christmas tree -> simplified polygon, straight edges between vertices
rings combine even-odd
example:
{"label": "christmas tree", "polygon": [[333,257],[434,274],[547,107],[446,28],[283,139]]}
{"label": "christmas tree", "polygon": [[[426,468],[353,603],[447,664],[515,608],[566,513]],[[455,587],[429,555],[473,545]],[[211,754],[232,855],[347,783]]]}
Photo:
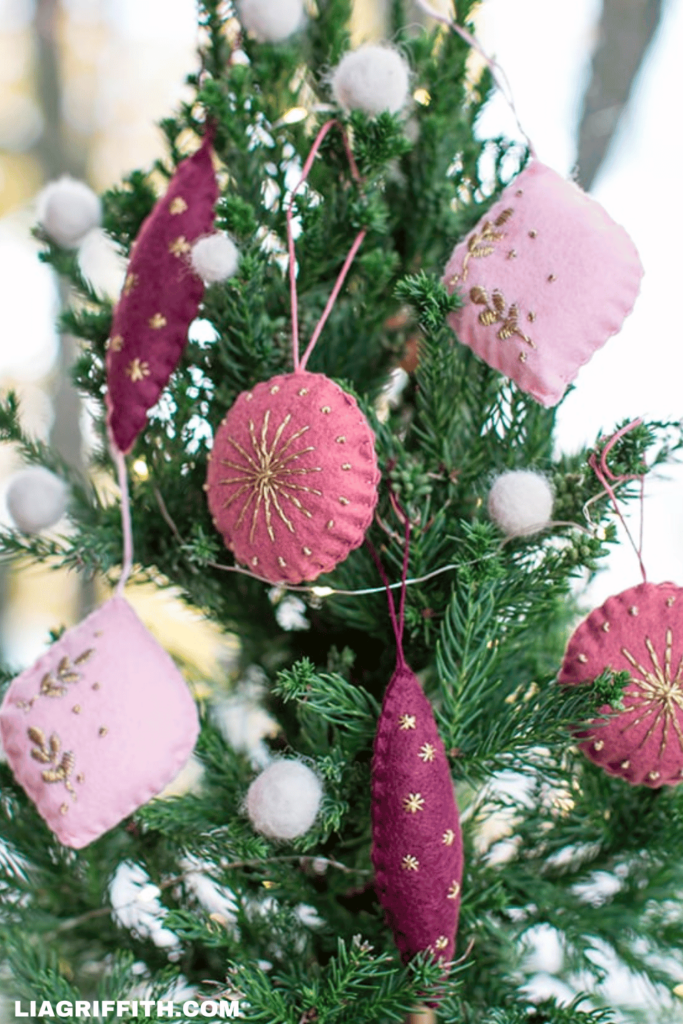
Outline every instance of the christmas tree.
{"label": "christmas tree", "polygon": [[[445,1024],[584,1024],[632,1019],[605,1005],[599,989],[610,961],[650,980],[662,1008],[657,1020],[681,1020],[669,995],[681,979],[683,819],[679,791],[651,767],[646,785],[601,759],[601,715],[630,711],[624,692],[632,674],[650,677],[636,657],[577,679],[574,663],[565,662],[566,687],[556,685],[568,637],[579,617],[573,584],[601,568],[616,537],[614,502],[637,498],[641,479],[680,446],[679,431],[663,423],[614,424],[590,451],[558,456],[552,437],[557,408],[539,404],[523,376],[536,351],[534,318],[466,277],[507,236],[514,208],[487,214],[530,163],[530,153],[505,138],[479,140],[473,128],[495,84],[488,69],[471,78],[469,42],[446,27],[417,28],[401,3],[391,4],[393,49],[359,51],[350,77],[341,62],[349,47],[350,0],[320,0],[300,26],[298,4],[242,5],[200,0],[201,65],[188,81],[194,96],[162,124],[168,158],[102,196],[103,228],[132,263],[116,309],[81,273],[71,237],[43,218],[44,259],[70,284],[74,299],[61,324],[83,342],[73,379],[94,410],[99,436],[87,480],[22,431],[18,400],[8,393],[0,405],[0,435],[32,463],[68,480],[71,532],[57,539],[29,529],[2,532],[2,555],[57,563],[116,585],[127,533],[109,483],[118,471],[107,428],[141,468],[131,476],[135,582],[178,587],[185,601],[240,641],[236,663],[195,689],[201,727],[194,752],[204,771],[185,792],[146,803],[89,842],[64,845],[54,836],[6,762],[0,765],[0,937],[5,995],[36,1016],[42,1004],[92,1002],[122,1001],[121,1020],[165,1019],[168,1000],[219,1016],[221,1000],[260,1024],[332,1024],[437,1019]],[[399,672],[434,709],[436,732],[421,737],[414,772],[447,762],[463,826],[464,874],[448,883],[458,931],[414,947],[404,938],[413,918],[430,921],[433,876],[412,903],[390,909],[376,882],[384,822],[377,780],[404,771],[400,746],[388,774],[377,733],[384,693],[396,667],[401,623],[393,627],[381,573],[391,582],[403,629]],[[304,373],[340,406],[329,419],[374,440],[358,498],[336,497],[340,516],[364,503],[361,525],[324,570],[292,572],[280,546],[268,572],[260,559],[270,536],[293,534],[320,493],[313,484],[269,483],[283,466],[305,465],[287,429],[297,399],[276,394],[297,378],[293,328],[305,344],[326,319]],[[177,351],[155,398],[132,410],[134,386],[155,378],[158,347],[116,364],[128,341],[117,331],[137,289],[150,329]],[[259,752],[228,741],[217,710],[229,691],[238,696],[256,688],[275,728]],[[54,736],[30,726],[24,745],[45,782],[62,784],[66,823],[84,783]],[[468,301],[476,324],[513,349],[521,370],[504,376],[457,339],[451,324]],[[166,699],[162,688],[143,720],[129,717],[135,750],[113,743],[112,791],[158,732]],[[20,711],[52,706],[85,679],[92,647],[39,677],[40,691]],[[156,268],[143,240],[181,216],[206,187],[210,220],[172,238]],[[566,984],[567,999],[534,997],[535,952],[545,941],[559,947],[553,976]],[[280,411],[256,426],[246,412],[244,445],[225,416],[267,393]],[[659,662],[673,686],[664,727],[677,726],[677,638],[671,625]],[[180,295],[191,326],[148,311],[143,302]],[[430,862],[428,846],[400,853],[400,879]],[[426,798],[407,792],[400,824],[421,820]],[[464,267],[443,276],[455,245],[465,239]],[[201,257],[195,239],[218,232],[219,250]],[[409,744],[416,717],[405,712],[396,739]],[[471,31],[472,0],[460,0],[457,23]],[[201,184],[173,192],[204,160]],[[458,846],[460,826],[443,827],[443,847]],[[219,461],[238,482],[210,476]],[[306,187],[296,187],[315,141]],[[331,447],[354,437],[332,428]],[[292,321],[291,269],[299,305]],[[305,538],[297,557],[312,558]]]}

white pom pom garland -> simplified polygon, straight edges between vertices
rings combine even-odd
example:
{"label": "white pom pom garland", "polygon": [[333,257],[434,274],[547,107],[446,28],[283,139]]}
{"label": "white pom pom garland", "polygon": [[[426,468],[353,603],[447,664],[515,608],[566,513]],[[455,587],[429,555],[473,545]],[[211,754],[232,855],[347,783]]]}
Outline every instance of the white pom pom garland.
{"label": "white pom pom garland", "polygon": [[87,234],[101,223],[101,205],[99,197],[84,183],[68,176],[63,177],[50,183],[43,189],[38,198],[38,220],[51,240],[64,248],[76,248]]}
{"label": "white pom pom garland", "polygon": [[247,812],[254,829],[271,838],[282,839],[291,839],[303,834],[311,827],[318,813],[323,792],[321,781],[314,772],[300,761],[282,759],[274,762],[253,781],[247,793]]}
{"label": "white pom pom garland", "polygon": [[240,19],[245,29],[254,34],[259,41],[275,43],[284,40],[298,28],[303,19],[304,10],[303,5],[303,0],[240,0],[239,7],[239,13]]}
{"label": "white pom pom garland", "polygon": [[505,472],[496,478],[489,493],[488,502],[488,511],[493,521],[510,537],[535,533],[547,526],[552,516],[553,496],[550,484],[542,474],[527,470]]}
{"label": "white pom pom garland", "polygon": [[6,500],[9,512],[17,528],[27,534],[36,533],[53,525],[60,520],[66,509],[68,497],[68,489],[65,482],[44,467],[31,467],[14,474],[10,481],[6,496]]}
{"label": "white pom pom garland", "polygon": [[216,233],[201,238],[192,246],[191,259],[193,269],[206,283],[217,283],[228,279],[236,273],[239,261],[239,251],[233,242],[226,234]]}
{"label": "white pom pom garland", "polygon": [[347,109],[358,109],[372,116],[385,111],[396,113],[405,105],[408,97],[410,77],[408,64],[397,50],[389,46],[365,45],[357,50],[349,52],[345,55],[332,73],[331,86],[334,97],[338,104]]}

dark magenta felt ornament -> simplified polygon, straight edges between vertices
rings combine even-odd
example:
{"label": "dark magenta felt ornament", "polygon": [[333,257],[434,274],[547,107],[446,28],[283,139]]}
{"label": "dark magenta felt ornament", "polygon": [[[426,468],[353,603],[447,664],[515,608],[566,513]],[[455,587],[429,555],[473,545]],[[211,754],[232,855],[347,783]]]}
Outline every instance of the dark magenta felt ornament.
{"label": "dark magenta felt ornament", "polygon": [[[306,178],[321,142],[337,121],[327,122],[320,130],[303,169],[301,180],[293,191],[287,213],[294,372],[273,377],[240,394],[216,432],[205,487],[213,521],[233,555],[255,575],[269,581],[296,584],[328,572],[361,544],[376,507],[379,474],[372,430],[354,398],[326,376],[307,372],[306,365],[366,232],[360,230],[343,265],[325,309],[301,359],[299,350],[295,255],[292,228],[293,196]],[[357,181],[358,173],[343,130],[342,134],[352,172]]]}
{"label": "dark magenta felt ornament", "polygon": [[218,192],[212,157],[212,133],[208,131],[198,151],[178,165],[164,197],[159,200],[143,224],[135,242],[122,293],[115,309],[106,358],[108,423],[111,438],[120,451],[128,453],[145,424],[148,409],[157,402],[179,360],[186,342],[189,325],[197,314],[204,288],[203,282],[193,271],[190,260],[193,242],[213,230],[214,208]]}
{"label": "dark magenta felt ornament", "polygon": [[[405,582],[397,621],[392,594],[388,590],[390,609],[397,645],[397,665],[384,696],[376,734],[372,764],[372,861],[375,873],[376,891],[404,963],[421,951],[430,951],[436,958],[449,963],[453,958],[460,906],[464,858],[462,837],[450,768],[430,704],[415,673],[405,662],[402,644],[405,592]],[[407,567],[407,536],[404,581]]]}
{"label": "dark magenta felt ornament", "polygon": [[569,641],[558,681],[566,686],[593,681],[606,669],[629,672],[630,678],[623,692],[623,707],[615,708],[605,705],[598,710],[607,718],[598,719],[578,734],[583,753],[607,772],[635,785],[640,784],[653,788],[680,783],[683,779],[683,590],[671,583],[654,584],[646,582],[611,597],[579,626]]}

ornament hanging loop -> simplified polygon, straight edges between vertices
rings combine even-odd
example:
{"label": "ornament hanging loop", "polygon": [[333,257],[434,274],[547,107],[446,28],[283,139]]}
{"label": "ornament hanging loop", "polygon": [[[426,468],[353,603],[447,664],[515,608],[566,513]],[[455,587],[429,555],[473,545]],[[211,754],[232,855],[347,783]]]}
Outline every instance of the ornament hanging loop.
{"label": "ornament hanging loop", "polygon": [[403,520],[405,532],[402,572],[400,587],[400,599],[398,616],[392,591],[396,584],[390,584],[386,573],[379,557],[374,547],[366,536],[365,543],[377,568],[386,589],[390,615],[397,646],[397,669],[405,667],[406,663],[403,648],[403,637],[405,621],[405,610],[410,542],[411,525],[409,517],[401,507],[392,492],[392,505]]}
{"label": "ornament hanging loop", "polygon": [[125,456],[113,441],[111,447],[112,458],[116,467],[121,497],[121,512],[123,539],[123,560],[121,574],[115,591],[116,597],[121,595],[131,574],[133,561],[133,540],[131,510],[127,470]]}
{"label": "ornament hanging loop", "polygon": [[337,128],[341,133],[352,176],[359,186],[363,183],[355,161],[346,132],[342,124],[335,119],[331,119],[320,128],[303,167],[301,177],[289,196],[286,214],[286,220],[289,266],[290,300],[292,321],[292,346],[294,370],[303,372],[334,305],[358,250],[367,232],[364,228],[358,233],[344,263],[321,317],[312,334],[303,356],[299,355],[298,298],[296,280],[296,256],[292,225],[294,197],[307,179],[316,156],[324,139],[332,128]]}
{"label": "ornament hanging loop", "polygon": [[[642,556],[643,542],[644,498],[644,474],[631,474],[617,475],[612,472],[607,462],[607,458],[617,442],[629,432],[643,423],[642,419],[637,418],[624,426],[608,439],[599,452],[595,450],[590,456],[588,461],[603,489],[601,493],[590,499],[584,506],[584,514],[588,522],[591,522],[588,510],[591,504],[606,495],[610,498],[616,514],[637,557],[644,582],[648,580]],[[620,484],[637,479],[640,483],[640,517],[639,540],[637,546],[620,509],[615,490]]]}

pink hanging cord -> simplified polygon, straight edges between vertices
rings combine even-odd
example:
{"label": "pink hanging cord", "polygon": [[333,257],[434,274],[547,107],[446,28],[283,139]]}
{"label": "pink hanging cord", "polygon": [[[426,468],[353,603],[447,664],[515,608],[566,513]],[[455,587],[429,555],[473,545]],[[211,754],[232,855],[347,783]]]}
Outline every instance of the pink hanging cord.
{"label": "pink hanging cord", "polygon": [[405,540],[401,581],[400,585],[401,589],[399,613],[397,618],[392,588],[397,584],[390,584],[386,573],[379,557],[374,547],[367,537],[365,543],[376,566],[386,589],[390,615],[397,645],[397,668],[402,668],[406,665],[403,647],[403,637],[405,618],[405,607],[409,558],[410,538],[410,522],[408,516],[404,514]]}
{"label": "pink hanging cord", "polygon": [[536,151],[530,138],[522,126],[515,105],[511,88],[503,68],[485,52],[478,40],[452,18],[437,11],[433,8],[428,0],[415,0],[417,6],[430,16],[456,33],[473,49],[483,58],[490,70],[497,85],[514,116],[517,126],[527,143],[531,156],[536,158]]}
{"label": "pink hanging cord", "polygon": [[112,442],[111,449],[112,457],[117,469],[118,480],[121,493],[121,511],[123,538],[123,561],[121,575],[115,591],[116,596],[121,596],[132,570],[133,558],[133,543],[131,511],[126,463],[124,454]]}
{"label": "pink hanging cord", "polygon": [[298,302],[296,279],[296,263],[295,248],[292,225],[294,197],[307,178],[324,138],[333,127],[338,128],[341,133],[352,176],[359,185],[362,181],[343,126],[337,120],[333,119],[324,124],[318,133],[303,167],[301,177],[290,196],[286,213],[286,219],[289,266],[290,298],[292,321],[292,341],[294,371],[303,371],[336,301],[356,254],[366,234],[365,228],[359,232],[344,263],[321,317],[301,358],[299,352]]}
{"label": "pink hanging cord", "polygon": [[[609,496],[617,516],[622,525],[638,559],[644,582],[648,581],[642,557],[643,540],[644,474],[614,475],[607,464],[607,457],[616,443],[626,434],[637,426],[642,425],[642,420],[637,418],[626,425],[609,438],[599,453],[593,451],[588,461],[603,488],[605,494]],[[620,510],[614,487],[631,480],[639,480],[641,487],[640,499],[641,505],[639,544],[636,544]],[[599,495],[586,503],[586,507],[603,495]]]}

